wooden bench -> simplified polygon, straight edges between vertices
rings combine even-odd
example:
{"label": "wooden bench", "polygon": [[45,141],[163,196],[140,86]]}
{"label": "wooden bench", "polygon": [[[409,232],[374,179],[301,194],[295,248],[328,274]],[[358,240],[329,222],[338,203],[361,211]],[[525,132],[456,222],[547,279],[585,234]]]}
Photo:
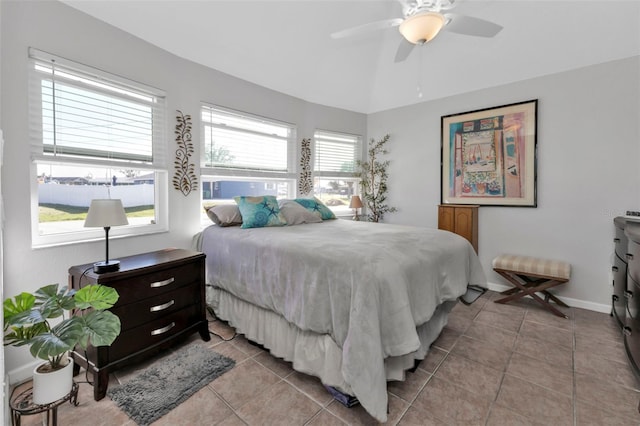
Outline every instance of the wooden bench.
{"label": "wooden bench", "polygon": [[[528,295],[541,304],[544,308],[561,317],[567,318],[569,317],[549,303],[550,299],[558,305],[564,307],[570,307],[546,290],[564,283],[570,280],[571,264],[562,261],[541,259],[533,257],[503,254],[493,259],[492,266],[495,271],[510,282],[515,287],[500,293],[507,296],[494,302],[499,303],[506,303]],[[544,295],[544,299],[537,295],[538,291]]]}

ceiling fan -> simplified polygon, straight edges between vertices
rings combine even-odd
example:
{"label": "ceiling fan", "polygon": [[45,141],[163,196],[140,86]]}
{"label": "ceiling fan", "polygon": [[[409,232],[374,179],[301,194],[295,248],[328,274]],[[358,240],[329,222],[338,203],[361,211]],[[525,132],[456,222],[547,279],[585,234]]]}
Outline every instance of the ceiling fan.
{"label": "ceiling fan", "polygon": [[337,39],[354,36],[372,31],[385,29],[398,26],[400,32],[404,38],[398,48],[395,58],[395,62],[400,62],[405,60],[411,52],[416,44],[421,45],[430,41],[443,29],[452,32],[467,35],[485,37],[493,37],[501,31],[503,27],[492,22],[478,18],[446,12],[454,8],[456,0],[396,0],[402,5],[403,18],[393,18],[369,23],[332,33],[330,37]]}

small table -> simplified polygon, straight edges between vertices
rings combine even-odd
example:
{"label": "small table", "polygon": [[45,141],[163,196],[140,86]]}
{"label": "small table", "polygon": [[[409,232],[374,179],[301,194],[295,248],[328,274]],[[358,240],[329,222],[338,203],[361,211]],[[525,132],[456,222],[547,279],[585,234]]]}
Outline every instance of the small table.
{"label": "small table", "polygon": [[33,403],[33,387],[28,387],[21,391],[16,395],[14,395],[15,391],[11,393],[10,403],[12,422],[13,425],[20,426],[21,422],[21,416],[26,415],[30,415],[47,412],[47,425],[57,426],[57,408],[68,400],[74,406],[78,405],[77,397],[79,387],[77,383],[73,382],[72,389],[67,395],[55,401],[48,404],[41,405]]}

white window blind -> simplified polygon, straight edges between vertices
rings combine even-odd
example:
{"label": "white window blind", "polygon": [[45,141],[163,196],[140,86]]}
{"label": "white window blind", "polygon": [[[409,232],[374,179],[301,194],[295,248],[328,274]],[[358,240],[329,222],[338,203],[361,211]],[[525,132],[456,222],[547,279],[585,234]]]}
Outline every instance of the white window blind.
{"label": "white window blind", "polygon": [[164,129],[164,94],[158,90],[79,64],[30,48],[30,122],[32,154],[35,160],[75,162],[118,165],[133,163],[136,168],[166,168]]}
{"label": "white window blind", "polygon": [[280,173],[293,172],[292,165],[295,128],[291,125],[218,107],[203,105],[201,109],[201,115],[203,139],[203,145],[202,168],[214,168],[219,171],[227,170],[227,174],[233,174],[232,170],[239,171],[244,171],[250,174],[257,172]]}
{"label": "white window blind", "polygon": [[360,153],[360,136],[317,130],[314,134],[315,145],[314,154],[314,168],[316,176],[353,176],[356,170],[356,161],[361,158]]}

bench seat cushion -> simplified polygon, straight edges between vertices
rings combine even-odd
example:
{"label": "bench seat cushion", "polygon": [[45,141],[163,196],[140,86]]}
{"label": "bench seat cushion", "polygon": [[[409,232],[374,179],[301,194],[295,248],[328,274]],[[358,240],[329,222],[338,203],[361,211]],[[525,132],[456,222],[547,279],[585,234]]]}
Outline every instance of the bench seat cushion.
{"label": "bench seat cushion", "polygon": [[554,260],[549,260],[526,256],[502,254],[495,258],[492,263],[493,269],[497,269],[519,273],[523,275],[531,275],[543,277],[547,277],[564,280],[569,280],[571,272],[571,265],[566,262]]}

